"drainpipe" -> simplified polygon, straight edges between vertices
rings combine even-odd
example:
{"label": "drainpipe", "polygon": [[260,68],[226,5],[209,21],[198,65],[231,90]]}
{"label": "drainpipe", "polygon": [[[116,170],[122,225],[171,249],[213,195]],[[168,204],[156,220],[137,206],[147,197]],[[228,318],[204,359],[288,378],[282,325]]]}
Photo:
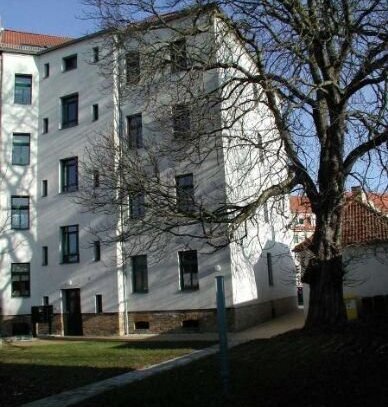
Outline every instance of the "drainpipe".
{"label": "drainpipe", "polygon": [[[114,47],[113,56],[114,60],[113,65],[113,86],[114,108],[114,133],[115,145],[118,145],[119,162],[121,162],[121,158],[122,152],[121,148],[122,132],[122,121],[121,98],[121,91],[120,86],[121,74],[119,56],[119,42],[116,36],[114,36]],[[127,277],[126,262],[125,247],[123,238],[124,222],[124,208],[121,202],[120,207],[119,221],[118,225],[120,237],[119,248],[122,265],[122,297],[124,301],[124,330],[125,336],[129,334],[128,306],[127,287]],[[121,172],[122,170],[120,165],[119,170],[119,183],[121,184],[122,175]],[[119,198],[122,199],[121,195]]]}

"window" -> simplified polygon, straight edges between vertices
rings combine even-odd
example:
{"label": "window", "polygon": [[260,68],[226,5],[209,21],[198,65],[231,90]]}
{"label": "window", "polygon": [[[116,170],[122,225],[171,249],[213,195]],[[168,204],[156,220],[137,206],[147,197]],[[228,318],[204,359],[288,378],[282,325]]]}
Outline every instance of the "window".
{"label": "window", "polygon": [[42,197],[46,197],[48,193],[48,181],[46,180],[42,180],[41,191],[41,195]]}
{"label": "window", "polygon": [[262,136],[260,132],[258,132],[257,135],[257,146],[259,150],[259,157],[260,161],[264,161],[264,154],[263,141]]}
{"label": "window", "polygon": [[49,63],[45,63],[44,66],[44,78],[48,78],[50,74],[50,67]]}
{"label": "window", "polygon": [[305,219],[307,225],[312,225],[312,221],[310,216],[307,216]]}
{"label": "window", "polygon": [[43,246],[42,249],[42,266],[47,266],[48,264],[48,248],[47,246]]}
{"label": "window", "polygon": [[267,202],[264,202],[263,208],[264,212],[264,221],[267,223],[269,223],[269,215],[268,206]]}
{"label": "window", "polygon": [[135,114],[137,115],[132,115],[127,117],[127,124],[128,144],[129,148],[135,149],[136,148],[143,148],[142,124],[142,114]]}
{"label": "window", "polygon": [[96,314],[100,314],[103,313],[102,296],[101,294],[96,294],[95,297],[95,306]]}
{"label": "window", "polygon": [[193,174],[189,174],[176,177],[176,184],[177,206],[177,210],[180,212],[194,212],[194,191],[193,178]]}
{"label": "window", "polygon": [[11,263],[11,293],[12,297],[30,297],[30,263]]}
{"label": "window", "polygon": [[150,324],[149,321],[135,321],[134,326],[135,324],[135,330],[148,330],[150,328]]}
{"label": "window", "polygon": [[78,190],[78,158],[76,157],[61,160],[61,187],[62,185],[61,192],[72,192]]}
{"label": "window", "polygon": [[195,290],[199,288],[198,279],[198,270],[197,251],[194,250],[190,251],[184,251],[178,252],[179,257],[180,271],[180,284],[181,290]]}
{"label": "window", "polygon": [[302,217],[298,219],[298,223],[301,225],[305,224],[304,223],[304,217],[303,219]]}
{"label": "window", "polygon": [[92,109],[92,113],[93,121],[97,121],[99,118],[99,108],[98,104],[93,104]]}
{"label": "window", "polygon": [[79,262],[79,242],[78,229],[78,225],[74,225],[68,226],[61,227],[62,247],[62,263],[75,263]]}
{"label": "window", "polygon": [[11,196],[11,228],[13,229],[22,230],[29,229],[29,197],[17,196]]}
{"label": "window", "polygon": [[94,170],[93,173],[93,186],[94,188],[98,188],[100,185],[100,175],[99,170]]}
{"label": "window", "polygon": [[94,249],[94,261],[97,262],[101,260],[101,246],[100,241],[94,241],[93,247]]}
{"label": "window", "polygon": [[42,300],[42,305],[46,305],[45,306],[49,305],[49,298],[48,296],[44,296]]}
{"label": "window", "polygon": [[188,65],[187,62],[186,41],[185,39],[181,39],[170,44],[171,64],[171,72],[174,73],[183,70],[187,69]]}
{"label": "window", "polygon": [[68,56],[64,58],[63,59],[63,71],[67,71],[72,70],[77,68],[77,54],[73,54],[75,55]]}
{"label": "window", "polygon": [[29,165],[30,161],[30,134],[26,133],[13,133],[12,154],[12,165]]}
{"label": "window", "polygon": [[42,129],[43,134],[49,133],[48,132],[49,128],[49,119],[47,118],[43,118]]}
{"label": "window", "polygon": [[67,96],[61,98],[62,104],[62,128],[67,128],[72,127],[78,125],[78,94],[75,94]]}
{"label": "window", "polygon": [[136,219],[144,217],[145,213],[145,196],[144,192],[139,192],[131,198],[130,197],[129,202],[130,218],[132,219]]}
{"label": "window", "polygon": [[294,243],[298,243],[299,242],[299,238],[298,235],[294,235],[293,239]]}
{"label": "window", "polygon": [[185,104],[181,104],[173,106],[173,133],[174,137],[179,138],[183,138],[189,136],[191,129],[191,118],[189,106]]}
{"label": "window", "polygon": [[99,57],[99,47],[93,47],[92,52],[93,50],[93,59],[92,59],[94,63],[97,63],[98,62],[100,58]]}
{"label": "window", "polygon": [[272,255],[271,253],[267,253],[267,264],[268,276],[268,280],[269,286],[273,286],[274,285],[273,278],[273,274],[272,259]]}
{"label": "window", "polygon": [[141,255],[137,256],[132,256],[132,266],[133,288],[133,293],[148,293],[148,278],[147,259],[147,255]]}
{"label": "window", "polygon": [[126,82],[129,84],[135,84],[139,82],[140,78],[140,59],[139,52],[137,51],[133,51],[126,53],[125,59],[126,65]]}
{"label": "window", "polygon": [[15,77],[14,104],[21,104],[26,105],[31,104],[32,90],[32,75],[24,75],[16,74]]}

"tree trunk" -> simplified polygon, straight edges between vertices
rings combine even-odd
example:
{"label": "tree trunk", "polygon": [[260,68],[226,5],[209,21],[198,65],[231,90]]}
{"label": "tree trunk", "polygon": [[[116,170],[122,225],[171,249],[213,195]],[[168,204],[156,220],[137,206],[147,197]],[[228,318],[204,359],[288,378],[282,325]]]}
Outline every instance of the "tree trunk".
{"label": "tree trunk", "polygon": [[343,279],[342,256],[337,256],[328,260],[312,260],[306,273],[308,276],[308,282],[310,286],[310,295],[308,315],[306,321],[305,327],[309,329],[318,329],[322,330],[329,329],[335,329],[343,325],[346,321],[346,312],[343,300]]}

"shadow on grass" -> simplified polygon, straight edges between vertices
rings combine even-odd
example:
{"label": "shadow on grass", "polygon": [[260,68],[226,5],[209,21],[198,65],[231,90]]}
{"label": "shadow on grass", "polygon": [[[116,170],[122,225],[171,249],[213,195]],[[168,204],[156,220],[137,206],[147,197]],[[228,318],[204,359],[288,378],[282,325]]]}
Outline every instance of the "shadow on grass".
{"label": "shadow on grass", "polygon": [[3,363],[0,363],[0,406],[18,406],[21,404],[84,385],[97,381],[102,380],[133,370],[128,368],[103,368],[72,366],[59,366],[37,365],[31,364],[27,365]]}
{"label": "shadow on grass", "polygon": [[134,342],[123,342],[114,347],[120,349],[127,349],[152,350],[156,350],[190,349],[197,350],[212,346],[218,342],[214,341],[186,341],[174,342],[168,341],[164,342],[158,341],[144,341]]}

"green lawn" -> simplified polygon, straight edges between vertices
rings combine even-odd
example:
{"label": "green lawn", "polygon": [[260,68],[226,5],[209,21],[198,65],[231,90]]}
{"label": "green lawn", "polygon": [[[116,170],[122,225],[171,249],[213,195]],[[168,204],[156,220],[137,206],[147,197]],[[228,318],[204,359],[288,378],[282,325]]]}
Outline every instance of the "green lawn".
{"label": "green lawn", "polygon": [[88,342],[44,341],[34,341],[32,342],[20,342],[4,343],[0,349],[0,405],[14,406],[56,393],[157,363],[186,354],[197,348],[202,348],[210,343],[126,342],[115,342],[93,341]]}
{"label": "green lawn", "polygon": [[80,406],[182,407],[261,407],[304,406],[319,407],[328,406],[359,407],[363,406],[384,407],[388,406],[388,323],[378,327],[356,324],[338,334],[309,334],[302,331],[296,331],[271,339],[254,341],[231,350],[231,382],[229,395],[224,397],[218,374],[218,357],[211,357],[104,394],[80,404]]}

